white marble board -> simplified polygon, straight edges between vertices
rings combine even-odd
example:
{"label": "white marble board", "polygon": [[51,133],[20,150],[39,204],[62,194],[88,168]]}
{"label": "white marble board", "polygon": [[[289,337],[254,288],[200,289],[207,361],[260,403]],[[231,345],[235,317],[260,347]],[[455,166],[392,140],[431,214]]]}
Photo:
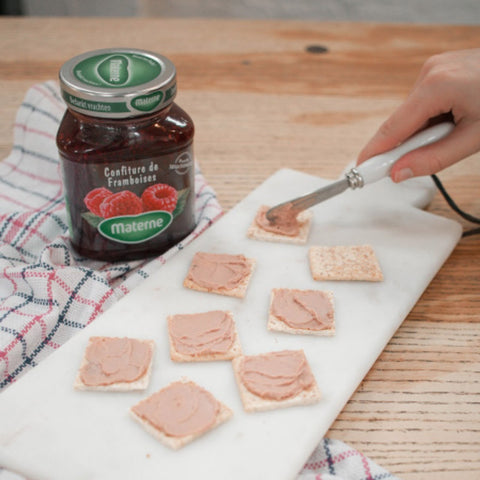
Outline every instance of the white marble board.
{"label": "white marble board", "polygon": [[[257,242],[246,238],[245,233],[259,205],[277,203],[326,185],[329,181],[291,170],[279,170],[200,237],[164,265],[151,277],[0,395],[0,464],[33,480],[146,480],[194,478],[198,480],[292,480],[453,249],[461,234],[460,224],[428,213],[416,207],[425,206],[432,194],[430,178],[395,186],[388,178],[358,191],[349,191],[314,208],[313,226],[307,246]],[[322,401],[316,405],[252,414],[244,413],[233,376],[230,362],[175,364],[170,360],[165,317],[170,314],[206,311],[210,309],[228,309],[233,311],[244,353],[251,354],[283,349],[304,349],[323,395]],[[231,420],[179,451],[172,451],[160,444],[129,417],[128,410],[131,405],[174,380],[185,376],[205,387],[235,412]],[[147,392],[125,393],[76,392],[72,386],[87,340],[91,335],[124,336],[155,339],[156,345],[153,376]],[[331,289],[335,296],[337,333],[333,338],[269,333],[266,326],[270,290],[275,287]],[[257,259],[257,265],[245,298],[239,299],[188,290],[181,286],[195,251],[241,254]],[[374,247],[385,277],[382,283],[354,282],[316,282],[312,280],[307,259],[309,245],[367,244]]]}

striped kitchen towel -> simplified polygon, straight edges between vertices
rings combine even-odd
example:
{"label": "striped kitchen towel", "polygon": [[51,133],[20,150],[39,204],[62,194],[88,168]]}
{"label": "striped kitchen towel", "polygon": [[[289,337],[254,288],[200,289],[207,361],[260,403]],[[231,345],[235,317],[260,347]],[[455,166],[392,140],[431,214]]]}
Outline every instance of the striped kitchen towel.
{"label": "striped kitchen towel", "polygon": [[181,248],[199,235],[223,213],[214,193],[196,166],[196,229],[178,245],[157,258],[147,260],[113,264],[91,260],[81,257],[72,249],[68,238],[66,216],[59,170],[59,162],[55,140],[55,135],[65,109],[57,84],[51,81],[35,85],[29,90],[18,111],[14,126],[14,144],[11,154],[0,163],[0,391],[52,352],[155,271]]}
{"label": "striped kitchen towel", "polygon": [[337,439],[332,439],[324,438],[314,451],[304,466],[296,480],[400,480],[357,450]]}

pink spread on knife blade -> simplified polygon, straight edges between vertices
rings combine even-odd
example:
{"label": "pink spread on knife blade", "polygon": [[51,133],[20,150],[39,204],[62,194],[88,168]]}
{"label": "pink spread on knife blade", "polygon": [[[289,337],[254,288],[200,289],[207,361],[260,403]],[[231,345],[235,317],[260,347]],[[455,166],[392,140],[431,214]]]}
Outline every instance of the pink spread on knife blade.
{"label": "pink spread on knife blade", "polygon": [[274,233],[289,236],[295,236],[299,234],[300,229],[300,225],[297,219],[297,215],[301,212],[296,209],[291,204],[287,204],[275,211],[275,218],[271,221],[267,219],[266,214],[270,207],[262,206],[258,211],[255,220],[258,226],[264,230]]}

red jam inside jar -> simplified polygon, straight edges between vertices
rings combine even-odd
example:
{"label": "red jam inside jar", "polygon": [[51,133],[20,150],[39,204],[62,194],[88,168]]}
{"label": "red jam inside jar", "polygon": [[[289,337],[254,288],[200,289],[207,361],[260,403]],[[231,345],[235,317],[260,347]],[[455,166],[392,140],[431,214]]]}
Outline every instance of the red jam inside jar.
{"label": "red jam inside jar", "polygon": [[139,259],[161,254],[184,239],[195,227],[194,203],[195,197],[193,147],[194,127],[191,117],[173,102],[176,91],[176,74],[174,65],[165,57],[148,52],[131,49],[105,49],[83,54],[68,61],[59,72],[62,95],[68,106],[57,134],[57,145],[60,155],[71,242],[76,251],[85,257],[112,262]]}

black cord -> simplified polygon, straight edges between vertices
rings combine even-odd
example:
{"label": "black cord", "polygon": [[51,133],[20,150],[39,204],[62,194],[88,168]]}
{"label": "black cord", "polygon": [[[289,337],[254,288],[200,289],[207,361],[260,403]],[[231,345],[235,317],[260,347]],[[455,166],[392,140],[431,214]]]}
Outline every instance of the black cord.
{"label": "black cord", "polygon": [[[437,176],[434,174],[431,176],[435,184],[445,199],[448,205],[458,214],[463,218],[473,223],[480,224],[480,218],[471,215],[461,210],[450,196]],[[480,227],[472,229],[463,232],[462,237],[472,236],[480,233]]]}
{"label": "black cord", "polygon": [[480,227],[472,229],[463,232],[462,237],[472,236],[473,235],[480,234]]}

